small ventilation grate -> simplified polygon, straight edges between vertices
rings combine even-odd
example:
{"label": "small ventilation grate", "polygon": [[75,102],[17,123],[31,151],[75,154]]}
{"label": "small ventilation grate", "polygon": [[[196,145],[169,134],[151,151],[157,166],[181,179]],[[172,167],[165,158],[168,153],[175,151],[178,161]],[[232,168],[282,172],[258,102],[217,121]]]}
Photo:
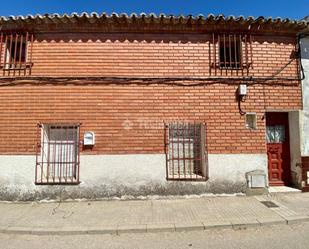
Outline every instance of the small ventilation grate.
{"label": "small ventilation grate", "polygon": [[271,208],[273,208],[280,207],[273,202],[271,201],[262,201],[260,202],[266,206],[266,207]]}

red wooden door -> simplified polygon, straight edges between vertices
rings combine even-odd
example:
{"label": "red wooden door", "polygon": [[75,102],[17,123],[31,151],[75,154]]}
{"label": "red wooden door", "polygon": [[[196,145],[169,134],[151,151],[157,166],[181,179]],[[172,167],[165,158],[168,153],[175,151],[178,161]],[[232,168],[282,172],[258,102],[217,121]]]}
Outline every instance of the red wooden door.
{"label": "red wooden door", "polygon": [[268,164],[268,168],[269,180],[271,185],[284,185],[282,174],[283,173],[282,160],[282,143],[269,143],[267,144]]}
{"label": "red wooden door", "polygon": [[289,132],[288,117],[288,113],[266,113],[266,132],[267,144],[268,166],[269,182],[271,186],[289,185],[290,181],[290,155]]}

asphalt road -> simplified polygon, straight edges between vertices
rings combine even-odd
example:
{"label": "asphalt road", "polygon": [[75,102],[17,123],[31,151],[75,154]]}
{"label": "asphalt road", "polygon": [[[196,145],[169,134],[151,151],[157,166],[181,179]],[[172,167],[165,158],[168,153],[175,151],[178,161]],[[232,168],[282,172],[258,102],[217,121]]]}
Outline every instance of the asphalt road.
{"label": "asphalt road", "polygon": [[115,235],[95,235],[51,236],[20,235],[0,234],[0,249],[19,249],[23,248],[32,249],[38,248],[43,249],[69,249],[67,248],[77,249],[82,248],[93,249],[97,248],[138,249],[152,248],[157,249],[180,249],[187,248],[191,249],[208,248],[262,248],[282,249],[299,248],[309,248],[309,223],[303,223],[292,225],[278,225],[255,228],[249,228],[245,230],[213,230],[203,231],[181,232],[137,234],[123,234],[119,236]]}

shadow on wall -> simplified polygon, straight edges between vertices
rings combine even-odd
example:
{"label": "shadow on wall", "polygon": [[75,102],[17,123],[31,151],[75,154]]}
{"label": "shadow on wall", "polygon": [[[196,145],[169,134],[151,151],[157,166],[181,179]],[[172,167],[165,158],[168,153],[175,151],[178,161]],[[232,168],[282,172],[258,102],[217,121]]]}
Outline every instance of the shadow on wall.
{"label": "shadow on wall", "polygon": [[164,185],[155,183],[141,186],[135,188],[122,185],[107,185],[103,184],[99,186],[88,186],[86,187],[81,185],[77,186],[40,186],[40,190],[36,189],[22,189],[15,187],[14,189],[7,187],[0,187],[0,201],[28,201],[51,200],[84,199],[93,200],[105,198],[122,198],[139,199],[150,198],[155,195],[163,197],[166,196],[189,195],[212,194],[223,194],[244,193],[246,190],[246,183],[241,182],[221,181],[217,181],[215,182],[192,183],[180,182],[168,182]]}

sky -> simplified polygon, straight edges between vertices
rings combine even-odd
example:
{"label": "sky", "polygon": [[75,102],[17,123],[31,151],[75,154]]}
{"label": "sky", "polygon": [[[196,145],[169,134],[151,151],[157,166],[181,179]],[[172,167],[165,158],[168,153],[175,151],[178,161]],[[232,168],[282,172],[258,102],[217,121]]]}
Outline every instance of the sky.
{"label": "sky", "polygon": [[160,13],[177,15],[181,14],[186,15],[192,14],[195,15],[202,14],[207,15],[211,13],[216,14],[233,15],[237,16],[242,15],[246,17],[251,16],[257,17],[261,16],[270,17],[268,16],[297,19],[301,19],[309,14],[309,0],[254,0],[256,1],[248,0],[190,0],[124,0],[72,0],[0,0],[0,16],[36,14],[57,13],[62,14],[75,12],[79,13],[86,12],[95,12],[100,13],[105,12],[109,14],[114,12],[119,13],[153,13],[160,14]]}

